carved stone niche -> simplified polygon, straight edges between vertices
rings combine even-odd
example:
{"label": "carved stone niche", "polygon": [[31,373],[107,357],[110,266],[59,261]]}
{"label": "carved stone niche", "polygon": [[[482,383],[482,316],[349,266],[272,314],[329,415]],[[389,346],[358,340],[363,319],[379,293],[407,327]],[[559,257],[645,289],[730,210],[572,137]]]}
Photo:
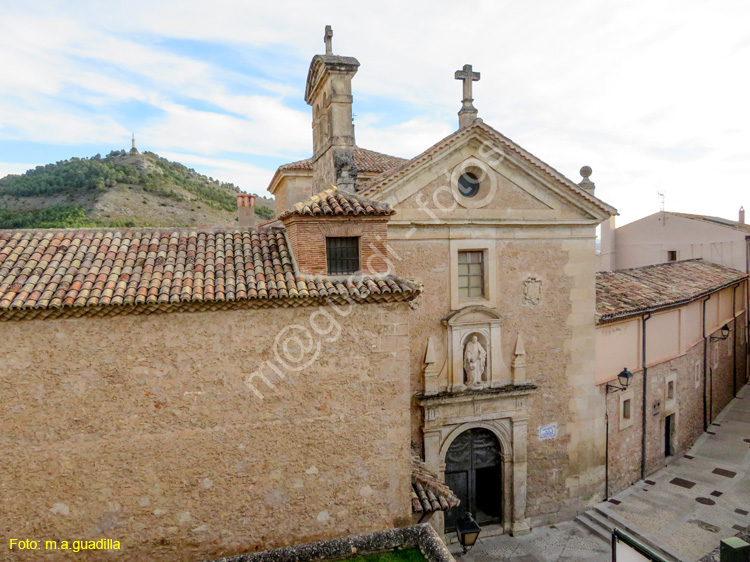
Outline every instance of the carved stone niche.
{"label": "carved stone niche", "polygon": [[[447,378],[449,392],[461,392],[469,387],[473,389],[500,387],[511,383],[511,373],[502,356],[501,333],[502,318],[497,311],[483,306],[468,306],[452,313],[442,321],[447,328],[448,345]],[[465,355],[467,346],[475,338],[486,353],[481,378],[476,384],[472,384],[472,378],[465,367]],[[470,350],[478,349],[475,344]]]}

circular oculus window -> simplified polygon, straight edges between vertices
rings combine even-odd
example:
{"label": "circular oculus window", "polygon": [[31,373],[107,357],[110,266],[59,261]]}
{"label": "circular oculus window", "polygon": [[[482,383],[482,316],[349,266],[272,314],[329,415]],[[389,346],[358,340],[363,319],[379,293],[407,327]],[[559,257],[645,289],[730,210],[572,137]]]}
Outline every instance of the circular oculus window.
{"label": "circular oculus window", "polygon": [[463,172],[458,180],[458,189],[461,195],[468,198],[475,197],[479,192],[481,183],[476,174],[469,172]]}

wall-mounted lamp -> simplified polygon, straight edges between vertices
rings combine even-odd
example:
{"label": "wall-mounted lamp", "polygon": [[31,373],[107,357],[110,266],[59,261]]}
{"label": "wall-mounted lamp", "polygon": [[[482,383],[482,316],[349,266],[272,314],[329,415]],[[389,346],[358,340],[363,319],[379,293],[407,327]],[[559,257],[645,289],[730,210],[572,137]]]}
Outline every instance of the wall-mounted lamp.
{"label": "wall-mounted lamp", "polygon": [[479,526],[472,516],[470,512],[468,512],[456,521],[456,530],[458,539],[463,548],[463,554],[467,553],[474,545],[481,531]]}
{"label": "wall-mounted lamp", "polygon": [[710,337],[710,341],[720,341],[725,340],[729,337],[730,331],[728,324],[725,324],[721,329],[720,331],[721,335],[719,336],[712,336]]}
{"label": "wall-mounted lamp", "polygon": [[606,388],[606,393],[622,391],[626,390],[629,386],[631,382],[633,375],[627,368],[623,368],[623,370],[617,375],[618,381],[618,385],[607,383]]}

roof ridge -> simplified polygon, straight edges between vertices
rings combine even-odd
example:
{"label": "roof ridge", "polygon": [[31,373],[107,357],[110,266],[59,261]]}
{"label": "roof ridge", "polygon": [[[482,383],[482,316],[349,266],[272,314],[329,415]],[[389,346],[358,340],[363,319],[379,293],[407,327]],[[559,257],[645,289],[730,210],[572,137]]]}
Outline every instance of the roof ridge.
{"label": "roof ridge", "polygon": [[739,283],[748,278],[747,273],[722,265],[696,258],[688,260],[655,264],[633,268],[601,272],[596,273],[596,314],[598,323],[629,317],[644,313],[683,305],[725,288]]}
{"label": "roof ridge", "polygon": [[340,189],[336,186],[331,186],[325,190],[310,196],[294,205],[279,215],[277,219],[282,220],[292,215],[330,216],[359,215],[377,215],[386,216],[396,213],[389,204],[372,199],[351,191]]}

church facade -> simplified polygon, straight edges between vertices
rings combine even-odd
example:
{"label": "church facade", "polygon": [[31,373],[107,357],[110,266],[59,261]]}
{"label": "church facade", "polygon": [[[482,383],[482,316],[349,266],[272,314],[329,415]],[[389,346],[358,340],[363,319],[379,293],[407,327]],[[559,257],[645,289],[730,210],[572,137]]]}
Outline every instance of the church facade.
{"label": "church facade", "polygon": [[[745,273],[690,264],[668,301],[627,301],[632,273],[596,278],[595,228],[617,211],[596,197],[588,166],[577,184],[481,120],[474,105],[472,84],[481,77],[469,64],[454,73],[463,89],[457,130],[409,160],[357,147],[352,116],[352,82],[360,63],[353,57],[334,55],[331,28],[326,29],[326,52],[312,58],[304,95],[312,109],[313,157],[280,166],[270,183],[278,216],[256,226],[253,195],[238,194],[238,228],[36,230],[0,232],[0,356],[4,357],[0,409],[4,446],[0,485],[6,498],[0,510],[9,538],[117,539],[123,547],[112,559],[199,560],[403,526],[427,519],[440,533],[452,532],[459,516],[471,511],[484,533],[527,533],[532,527],[569,519],[603,499],[609,490],[626,486],[641,474],[633,464],[632,435],[675,436],[661,451],[684,452],[701,427],[690,412],[702,396],[720,408],[732,395],[723,387],[748,381],[738,369],[746,354]],[[648,358],[633,351],[648,322],[677,322],[690,341],[676,344],[681,358],[672,358],[668,340],[648,344]],[[660,420],[614,426],[608,417],[649,407],[671,383],[676,396]],[[623,365],[630,367],[646,389],[647,368],[652,368],[649,395],[608,394]],[[680,369],[701,350],[695,326],[703,319],[703,382],[692,387],[678,381]],[[655,445],[643,453],[644,467],[653,470],[665,460]],[[63,553],[48,551],[19,553],[19,559],[63,559]],[[677,321],[667,308],[682,306],[692,321]],[[716,373],[706,377],[709,345],[715,354]],[[614,357],[644,366],[614,363]],[[596,356],[608,345],[614,353]],[[80,555],[96,561],[96,551]]]}
{"label": "church facade", "polygon": [[[352,80],[360,63],[355,58],[334,55],[328,38],[326,54],[313,57],[304,97],[312,108],[313,158],[280,166],[268,188],[276,198],[280,219],[332,184],[342,191],[389,204],[395,211],[375,253],[392,269],[425,287],[410,313],[411,447],[452,488],[464,506],[432,519],[438,529],[452,530],[456,516],[466,509],[498,532],[524,533],[532,524],[549,523],[571,517],[601,497],[604,474],[604,403],[594,382],[595,227],[617,211],[595,197],[590,180],[577,185],[479,119],[472,98],[472,83],[481,77],[469,64],[455,74],[464,83],[458,130],[408,161],[357,147],[352,122]],[[366,230],[355,222],[334,234],[361,246],[363,269],[367,271],[370,242],[362,237]],[[325,239],[332,231],[310,224],[304,239]]]}

